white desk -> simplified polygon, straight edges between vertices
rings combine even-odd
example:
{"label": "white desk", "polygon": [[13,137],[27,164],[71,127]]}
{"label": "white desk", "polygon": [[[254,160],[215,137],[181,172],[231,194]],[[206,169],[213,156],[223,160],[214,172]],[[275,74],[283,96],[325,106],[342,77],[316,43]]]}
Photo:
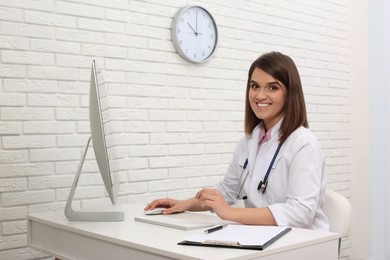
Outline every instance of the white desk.
{"label": "white desk", "polygon": [[128,205],[125,209],[125,222],[86,222],[68,221],[62,212],[48,212],[27,215],[28,227],[27,240],[28,246],[37,250],[59,258],[63,260],[70,259],[181,259],[211,259],[215,260],[224,259],[246,259],[279,260],[283,259],[296,260],[308,259],[325,260],[338,260],[338,234],[311,230],[293,228],[290,232],[262,251],[252,250],[177,245],[180,241],[189,236],[203,231],[197,230],[186,231],[134,221],[134,213],[142,212],[142,205]]}

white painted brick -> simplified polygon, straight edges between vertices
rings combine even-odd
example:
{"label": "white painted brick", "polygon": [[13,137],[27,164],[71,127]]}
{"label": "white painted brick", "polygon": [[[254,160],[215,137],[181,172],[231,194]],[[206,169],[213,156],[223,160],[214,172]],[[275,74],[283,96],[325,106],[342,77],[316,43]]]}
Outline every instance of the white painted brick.
{"label": "white painted brick", "polygon": [[34,136],[29,136],[25,135],[27,136],[15,136],[3,137],[3,147],[8,149],[27,148],[44,148],[51,147],[55,146],[55,137],[53,136],[40,136],[42,135]]}
{"label": "white painted brick", "polygon": [[73,160],[77,160],[79,159],[81,154],[80,149],[72,148],[74,149],[68,148],[63,148],[61,149],[40,149],[30,150],[30,158],[31,162],[41,162],[54,161]]}
{"label": "white painted brick", "polygon": [[2,121],[0,125],[0,135],[14,135],[21,134],[23,129],[22,122],[6,122]]}
{"label": "white painted brick", "polygon": [[84,135],[79,134],[75,135],[61,135],[57,136],[57,146],[60,147],[76,147],[74,146],[81,147],[79,146],[83,147],[85,146],[90,135],[86,136]]}
{"label": "white painted brick", "polygon": [[188,137],[190,143],[219,143],[223,141],[223,137],[221,133],[190,133]]}
{"label": "white painted brick", "polygon": [[149,164],[151,168],[174,167],[178,167],[182,166],[187,165],[187,158],[184,156],[170,156],[168,157],[153,157],[149,158]]}
{"label": "white painted brick", "polygon": [[81,46],[79,43],[67,42],[57,40],[47,39],[34,39],[34,38],[30,40],[31,42],[31,50],[37,51],[41,51],[53,53],[66,53],[77,54],[81,53]]}
{"label": "white painted brick", "polygon": [[22,106],[26,104],[26,95],[17,93],[16,94],[12,93],[2,93],[2,95],[0,97],[0,107],[5,106]]}
{"label": "white painted brick", "polygon": [[75,29],[61,28],[57,28],[56,34],[56,38],[59,40],[69,41],[83,43],[89,43],[104,42],[104,33],[101,32],[83,31]]}
{"label": "white painted brick", "polygon": [[27,38],[10,36],[6,35],[0,35],[0,48],[7,49],[12,49],[27,50],[29,47],[29,39]]}
{"label": "white painted brick", "polygon": [[149,139],[149,135],[140,133],[134,134],[128,133],[130,134],[126,134],[116,135],[113,141],[112,145],[123,145],[140,144],[144,144],[148,143]]}
{"label": "white painted brick", "polygon": [[123,9],[128,9],[129,5],[128,1],[126,0],[113,0],[108,2],[106,1],[101,1],[103,2],[97,1],[99,2],[92,0],[86,0],[85,2],[91,5],[95,5],[103,7],[109,7],[105,10],[110,10],[108,8]]}
{"label": "white painted brick", "polygon": [[89,118],[89,110],[86,108],[57,108],[56,111],[56,119],[61,120],[88,120]]}
{"label": "white painted brick", "polygon": [[205,150],[205,148],[203,144],[181,144],[179,145],[170,145],[168,146],[169,150],[169,155],[180,155],[185,154],[189,155],[200,154],[204,154]]}
{"label": "white painted brick", "polygon": [[132,1],[130,5],[130,11],[132,11],[138,13],[149,14],[153,14],[163,16],[168,16],[172,13],[169,6],[165,6],[158,4],[151,3],[142,1]]}
{"label": "white painted brick", "polygon": [[51,122],[43,121],[30,121],[24,123],[24,132],[27,134],[35,134],[33,133],[41,134],[67,134],[74,133],[76,128],[76,126],[74,122],[60,122],[56,121],[55,123]]}
{"label": "white painted brick", "polygon": [[148,190],[148,184],[145,182],[131,182],[129,183],[121,184],[119,193],[120,195],[123,194],[143,194],[147,192]]}
{"label": "white painted brick", "polygon": [[74,176],[60,175],[62,176],[54,176],[34,177],[30,177],[29,180],[28,184],[29,190],[41,189],[45,189],[62,188],[71,186],[73,182],[74,178]]}
{"label": "white painted brick", "polygon": [[120,159],[114,160],[112,164],[109,166],[112,166],[112,170],[126,170],[139,169],[143,169],[147,168],[148,164],[148,159],[146,158],[127,158],[123,159]]}
{"label": "white painted brick", "polygon": [[219,155],[190,155],[192,156],[188,156],[188,161],[187,165],[190,166],[210,165],[213,165],[221,162],[221,156]]}
{"label": "white painted brick", "polygon": [[[103,186],[93,186],[89,187],[81,186],[77,186],[77,189],[74,197],[76,201],[77,200],[82,199],[101,198],[105,195],[104,191]],[[56,199],[60,201],[66,201],[68,198],[70,189],[56,189]]]}
{"label": "white painted brick", "polygon": [[186,134],[180,133],[155,133],[157,134],[152,133],[150,136],[150,143],[155,144],[172,144],[183,143],[187,143],[188,139],[188,137]]}
{"label": "white painted brick", "polygon": [[30,93],[28,92],[36,93],[47,92],[51,93],[59,91],[58,90],[58,86],[57,82],[53,81],[39,80],[30,80],[28,81],[23,79],[19,80],[11,79],[5,79],[4,82],[4,88],[6,91],[13,92],[23,92]]}
{"label": "white painted brick", "polygon": [[28,73],[29,77],[37,79],[45,79],[66,80],[77,80],[78,78],[78,73],[77,69],[73,68],[66,68],[48,67],[38,66],[40,67],[34,66],[29,66],[29,68]]}
{"label": "white painted brick", "polygon": [[23,67],[19,65],[7,64],[0,63],[0,77],[5,78],[11,78],[9,77],[18,78],[25,78],[27,75],[26,68]]}
{"label": "white painted brick", "polygon": [[23,150],[14,150],[16,151],[11,150],[7,151],[8,150],[0,150],[0,163],[20,163],[27,162],[28,160],[28,152]]}
{"label": "white painted brick", "polygon": [[58,14],[59,13],[75,16],[100,18],[104,18],[104,8],[88,5],[76,3],[66,2],[57,2],[56,5]]}
{"label": "white painted brick", "polygon": [[170,179],[168,180],[150,181],[149,184],[148,190],[151,192],[166,191],[177,190],[181,190],[185,189],[186,185],[185,184],[185,180],[183,179]]}
{"label": "white painted brick", "polygon": [[51,39],[55,37],[55,27],[37,25],[22,23],[7,22],[3,22],[0,24],[0,28],[3,34],[7,35],[20,36],[28,37],[39,38]]}
{"label": "white painted brick", "polygon": [[20,235],[6,236],[0,236],[0,252],[4,250],[8,250],[14,248],[16,248],[25,247],[27,242],[26,235],[24,234],[22,235],[18,234]]}
{"label": "white painted brick", "polygon": [[24,220],[22,221],[17,221],[7,222],[3,222],[1,225],[2,235],[8,236],[9,235],[19,234],[23,234],[27,232],[27,228],[26,221]]}
{"label": "white painted brick", "polygon": [[112,20],[120,21],[125,22],[130,21],[133,15],[134,14],[132,14],[126,10],[107,9],[106,10],[105,8],[106,17],[107,19]]}
{"label": "white painted brick", "polygon": [[201,189],[205,187],[210,187],[219,182],[220,180],[221,179],[217,176],[209,176],[211,177],[192,178],[191,181],[188,181],[187,186],[189,188],[194,188]]}
{"label": "white painted brick", "polygon": [[50,120],[54,119],[54,109],[46,108],[30,108],[20,107],[10,108],[6,107],[1,109],[1,114],[0,115],[2,119],[9,120],[25,120],[29,121],[36,120]]}
{"label": "white painted brick", "polygon": [[12,51],[2,51],[2,60],[5,62],[9,63],[28,64],[47,65],[51,66],[54,65],[54,56],[53,54],[41,53],[28,52]]}
{"label": "white painted brick", "polygon": [[168,122],[166,128],[167,132],[201,132],[203,129],[203,124],[200,122]]}
{"label": "white painted brick", "polygon": [[238,130],[236,128],[236,127],[235,123],[231,122],[206,122],[205,121],[204,126],[205,131],[210,132],[230,132]]}
{"label": "white painted brick", "polygon": [[127,52],[126,48],[113,46],[98,45],[92,44],[83,44],[82,47],[82,54],[87,55],[98,55],[104,57],[117,58],[121,58],[126,57],[126,52]]}
{"label": "white painted brick", "polygon": [[13,8],[9,8],[2,6],[0,8],[0,17],[2,17],[2,20],[13,21],[17,21],[22,22],[23,20],[23,11],[20,9]]}
{"label": "white painted brick", "polygon": [[51,26],[60,27],[70,27],[75,28],[76,26],[76,17],[66,15],[62,15],[55,13],[42,12],[32,11],[27,11],[29,10],[25,11],[25,22],[34,24],[38,24]]}
{"label": "white painted brick", "polygon": [[[127,147],[124,149],[128,150],[128,154],[130,157],[143,156],[159,156],[168,155],[168,150],[172,147],[165,145],[131,145]],[[125,154],[127,153],[123,153],[121,154]]]}
{"label": "white painted brick", "polygon": [[77,27],[78,29],[87,30],[108,32],[115,33],[123,33],[125,30],[125,24],[122,22],[109,21],[105,20],[96,19],[82,18],[78,18],[77,21]]}
{"label": "white painted brick", "polygon": [[[53,211],[63,211],[65,207],[66,202],[60,202],[56,201],[56,202],[47,203],[35,204],[29,205],[29,212],[30,214],[42,212]],[[77,204],[76,202],[75,204]]]}
{"label": "white painted brick", "polygon": [[20,207],[2,208],[0,208],[0,218],[1,222],[5,221],[22,219],[24,220],[26,215],[28,211],[26,206],[22,206]]}
{"label": "white painted brick", "polygon": [[0,192],[21,191],[26,190],[27,188],[27,179],[25,178],[7,178],[5,179],[0,179]]}
{"label": "white painted brick", "polygon": [[1,3],[3,4],[2,5],[11,7],[27,9],[40,10],[51,11],[51,12],[55,11],[55,3],[52,1],[41,1],[37,2],[33,1],[16,1],[18,2],[12,1],[5,1]]}
{"label": "white painted brick", "polygon": [[170,120],[181,121],[186,119],[186,112],[181,110],[150,110],[149,113],[149,119],[151,120],[166,121]]}
{"label": "white painted brick", "polygon": [[166,179],[168,176],[168,170],[163,168],[159,168],[159,169],[136,170],[130,170],[127,177],[130,182],[140,181],[153,180]]}
{"label": "white painted brick", "polygon": [[[5,178],[12,177],[28,176],[52,174],[54,170],[54,163],[41,163],[37,164],[29,163],[23,163],[22,161],[18,156],[16,161],[16,159],[11,157],[6,157],[8,158],[4,158],[4,163],[8,163],[6,164],[0,164],[0,176]],[[22,154],[26,156],[28,155],[23,152]],[[18,164],[18,159],[22,162]],[[23,158],[23,156],[19,156],[22,158]]]}
{"label": "white painted brick", "polygon": [[12,249],[8,250],[0,251],[0,259],[8,260],[12,260],[16,259],[21,260],[40,259],[46,259],[48,260],[52,258],[50,258],[45,254],[32,249],[27,247],[22,247],[20,248],[16,247],[16,249]]}
{"label": "white painted brick", "polygon": [[216,175],[220,175],[226,172],[227,167],[225,165],[215,164],[213,165],[200,165],[190,166],[171,168],[169,170],[169,177],[172,178],[188,178],[193,179],[190,177],[209,176]]}
{"label": "white painted brick", "polygon": [[72,95],[60,94],[56,95],[50,94],[28,94],[28,105],[33,106],[31,107],[38,106],[42,106],[42,104],[45,104],[45,106],[66,107],[74,107],[79,106],[80,102],[80,97],[77,95]]}
{"label": "white painted brick", "polygon": [[189,121],[215,121],[220,120],[221,116],[221,111],[188,111],[187,113],[187,117]]}
{"label": "white painted brick", "polygon": [[44,190],[42,191],[33,191],[6,193],[2,193],[1,196],[1,200],[2,206],[6,207],[15,206],[25,205],[38,203],[42,203],[54,201],[54,191],[50,190]]}

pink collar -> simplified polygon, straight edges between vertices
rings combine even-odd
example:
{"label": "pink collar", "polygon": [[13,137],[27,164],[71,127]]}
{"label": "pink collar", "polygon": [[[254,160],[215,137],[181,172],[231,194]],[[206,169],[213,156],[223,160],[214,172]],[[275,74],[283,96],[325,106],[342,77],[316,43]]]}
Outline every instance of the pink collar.
{"label": "pink collar", "polygon": [[264,127],[263,124],[260,128],[259,139],[258,138],[259,142],[258,143],[259,147],[264,143],[270,140],[271,138],[272,128],[270,129],[266,132]]}

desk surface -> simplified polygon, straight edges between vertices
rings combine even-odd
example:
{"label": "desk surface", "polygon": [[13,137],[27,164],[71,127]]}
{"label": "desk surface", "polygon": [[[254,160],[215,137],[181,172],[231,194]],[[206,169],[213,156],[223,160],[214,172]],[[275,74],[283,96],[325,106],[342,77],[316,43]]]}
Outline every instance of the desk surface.
{"label": "desk surface", "polygon": [[[176,245],[185,238],[203,231],[203,229],[185,231],[177,229],[145,223],[134,221],[134,216],[143,212],[143,205],[127,205],[123,210],[125,211],[125,220],[121,222],[90,222],[68,221],[62,212],[50,212],[31,214],[27,215],[28,227],[27,242],[30,247],[53,256],[63,259],[174,259],[268,259],[309,259],[326,260],[337,259],[339,235],[334,233],[295,228],[290,232],[262,251],[237,249],[204,247]],[[311,252],[315,258],[310,257]],[[281,258],[283,256],[289,258]]]}

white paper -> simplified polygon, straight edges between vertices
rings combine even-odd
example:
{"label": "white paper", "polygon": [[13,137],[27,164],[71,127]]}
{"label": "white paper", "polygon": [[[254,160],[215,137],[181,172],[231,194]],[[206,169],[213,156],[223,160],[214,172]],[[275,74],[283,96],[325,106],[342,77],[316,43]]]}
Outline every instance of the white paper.
{"label": "white paper", "polygon": [[263,245],[270,240],[286,229],[286,227],[272,226],[266,226],[244,225],[237,225],[231,224],[226,227],[220,230],[207,234],[201,234],[192,236],[185,239],[187,241],[203,243],[208,240],[230,242],[237,242],[241,245],[250,245],[252,246]]}

